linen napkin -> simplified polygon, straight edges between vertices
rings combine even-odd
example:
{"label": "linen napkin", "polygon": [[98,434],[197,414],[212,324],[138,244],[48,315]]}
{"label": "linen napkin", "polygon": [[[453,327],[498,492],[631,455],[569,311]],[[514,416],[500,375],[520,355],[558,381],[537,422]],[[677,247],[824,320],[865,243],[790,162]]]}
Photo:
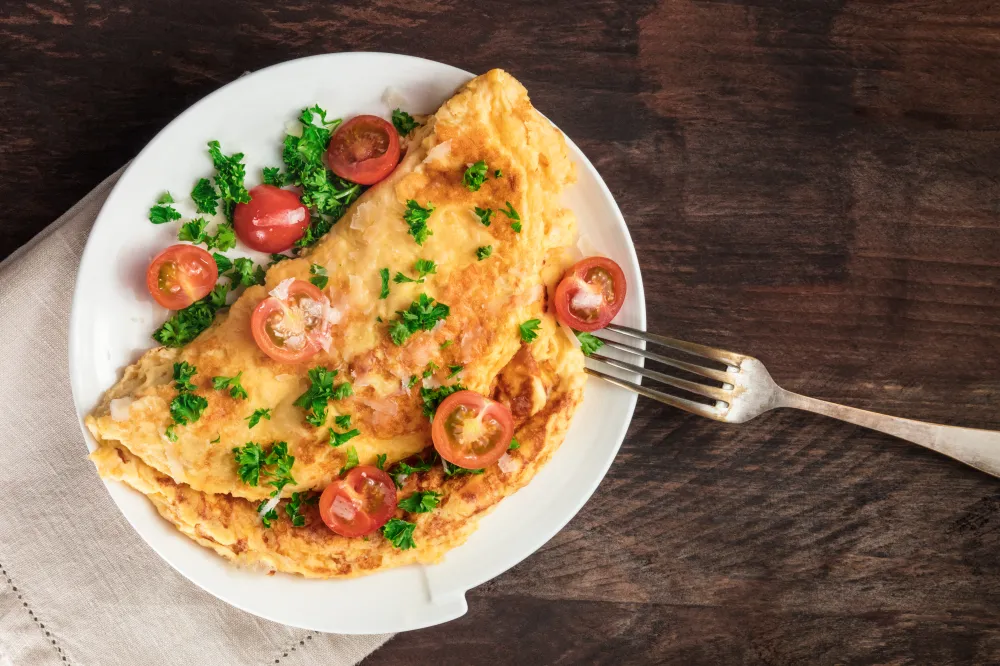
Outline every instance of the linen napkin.
{"label": "linen napkin", "polygon": [[68,325],[75,274],[84,245],[99,210],[121,173],[120,169],[39,235],[0,264],[0,379],[0,489],[0,666],[195,665],[265,664],[338,666],[356,664],[392,635],[342,636],[292,628],[264,620],[223,603],[178,574],[147,546],[120,514],[89,461],[73,405],[68,375]]}

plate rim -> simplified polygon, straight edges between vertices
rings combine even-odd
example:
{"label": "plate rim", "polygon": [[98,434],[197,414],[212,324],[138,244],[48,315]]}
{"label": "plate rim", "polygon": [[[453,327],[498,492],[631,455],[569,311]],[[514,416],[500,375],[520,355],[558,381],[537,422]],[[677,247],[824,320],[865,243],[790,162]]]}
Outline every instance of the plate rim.
{"label": "plate rim", "polygon": [[[159,130],[128,163],[102,205],[89,232],[76,272],[68,329],[68,354],[70,382],[77,419],[89,454],[97,446],[84,421],[86,414],[80,407],[81,401],[74,370],[82,353],[80,336],[76,332],[82,324],[84,287],[79,277],[98,255],[93,233],[115,200],[120,184],[145,154],[153,148],[171,128],[188,116],[196,113],[215,98],[224,95],[229,88],[264,73],[299,65],[308,61],[323,61],[346,57],[367,57],[392,60],[404,59],[447,68],[470,79],[477,75],[447,63],[411,55],[374,51],[346,51],[318,54],[287,60],[243,74],[194,102]],[[466,595],[468,591],[502,574],[534,554],[564,528],[576,516],[597,490],[618,454],[632,420],[638,396],[632,392],[628,399],[628,407],[623,412],[614,447],[610,447],[592,484],[578,493],[570,511],[566,511],[553,528],[520,535],[523,540],[526,536],[531,543],[513,553],[496,567],[473,578],[473,582],[463,589],[448,617],[434,617],[428,622],[411,622],[398,628],[383,631],[408,631],[436,625],[459,617],[467,611]],[[248,607],[224,592],[209,587],[187,570],[187,563],[168,556],[148,539],[144,531],[123,508],[116,494],[127,489],[122,483],[104,479],[99,476],[117,509],[148,548],[187,580],[214,597],[247,613],[288,626],[317,631],[335,631],[288,620],[265,609]],[[614,212],[614,221],[624,237],[628,257],[635,269],[636,279],[629,287],[638,297],[633,316],[640,329],[646,329],[646,304],[640,265],[633,240],[617,202],[600,173],[584,152],[570,137],[553,123],[563,135],[571,153],[599,186],[600,194]],[[354,631],[337,629],[336,633],[353,634],[373,633],[369,631]]]}

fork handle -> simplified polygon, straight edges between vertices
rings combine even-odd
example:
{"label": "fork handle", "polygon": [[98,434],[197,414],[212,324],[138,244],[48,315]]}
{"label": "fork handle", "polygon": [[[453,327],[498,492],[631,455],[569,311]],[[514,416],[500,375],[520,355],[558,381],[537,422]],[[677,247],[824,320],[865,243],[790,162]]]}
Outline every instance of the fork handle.
{"label": "fork handle", "polygon": [[783,390],[779,405],[816,413],[895,436],[936,451],[996,477],[1000,477],[1000,432],[942,425],[901,418],[836,404]]}

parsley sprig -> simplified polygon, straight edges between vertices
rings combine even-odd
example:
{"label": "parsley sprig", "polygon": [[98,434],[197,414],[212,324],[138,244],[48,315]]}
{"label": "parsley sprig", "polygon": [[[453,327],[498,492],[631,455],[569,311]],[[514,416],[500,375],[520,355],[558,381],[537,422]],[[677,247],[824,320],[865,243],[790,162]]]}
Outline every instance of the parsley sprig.
{"label": "parsley sprig", "polygon": [[275,489],[271,492],[272,497],[276,496],[285,485],[297,483],[290,473],[296,458],[288,454],[286,441],[273,442],[266,455],[261,445],[252,441],[247,443],[242,447],[234,447],[232,451],[238,468],[238,475],[243,483],[256,488],[262,480]]}
{"label": "parsley sprig", "polygon": [[206,399],[193,393],[196,387],[190,380],[197,372],[196,368],[185,361],[173,364],[173,373],[174,385],[178,392],[169,405],[169,411],[174,423],[168,430],[167,435],[172,441],[177,441],[173,425],[185,425],[197,421],[208,404]]}
{"label": "parsley sprig", "polygon": [[223,212],[231,225],[236,203],[249,203],[250,197],[245,185],[245,167],[243,163],[244,153],[235,153],[229,156],[223,155],[219,141],[208,141],[209,153],[216,171],[214,182],[222,203]]}
{"label": "parsley sprig", "polygon": [[339,447],[354,438],[361,434],[359,430],[355,428],[345,432],[338,433],[332,428],[328,428],[329,440],[329,445],[333,447]]}
{"label": "parsley sprig", "polygon": [[338,375],[338,370],[329,370],[321,366],[310,369],[307,373],[311,383],[309,388],[293,404],[303,408],[307,411],[306,420],[310,425],[321,427],[326,422],[328,402],[332,400],[340,400],[352,395],[353,391],[350,383],[344,382],[334,386],[334,378]]}
{"label": "parsley sprig", "polygon": [[248,429],[251,429],[259,423],[261,419],[267,420],[271,420],[271,408],[257,408],[251,415],[245,418],[248,422]]}
{"label": "parsley sprig", "polygon": [[408,309],[404,311],[397,311],[398,318],[391,323],[389,331],[393,342],[397,345],[402,345],[413,334],[420,330],[428,331],[434,328],[438,321],[446,318],[450,313],[450,307],[438,302],[424,294],[420,294],[417,300],[412,302]]}
{"label": "parsley sprig", "polygon": [[438,407],[445,398],[458,391],[467,389],[461,383],[457,383],[449,386],[441,386],[433,388],[421,387],[420,392],[420,397],[423,402],[423,414],[432,420]]}
{"label": "parsley sprig", "polygon": [[526,321],[519,325],[519,331],[521,340],[526,343],[532,343],[538,336],[537,332],[540,326],[541,321],[538,319],[532,319]]}
{"label": "parsley sprig", "polygon": [[416,525],[411,522],[396,518],[392,518],[381,529],[383,536],[392,543],[395,548],[402,550],[407,550],[415,547],[416,545],[413,539],[413,535]]}
{"label": "parsley sprig", "polygon": [[410,114],[398,108],[393,110],[391,118],[393,124],[401,136],[405,137],[414,129],[420,125]]}
{"label": "parsley sprig", "polygon": [[309,281],[318,288],[322,290],[327,286],[329,279],[327,269],[321,265],[313,263],[310,267],[310,273],[312,276]]}
{"label": "parsley sprig", "polygon": [[463,175],[463,183],[468,190],[474,192],[478,191],[486,180],[488,167],[485,161],[479,160],[467,168]]}
{"label": "parsley sprig", "polygon": [[320,495],[316,493],[302,492],[293,492],[290,499],[285,505],[285,511],[294,527],[301,527],[305,525],[305,518],[301,513],[302,505],[316,505],[319,501]]}
{"label": "parsley sprig", "polygon": [[441,494],[435,491],[419,491],[398,502],[398,508],[411,513],[426,513],[430,512],[438,506],[440,502]]}
{"label": "parsley sprig", "polygon": [[229,284],[219,283],[208,296],[177,312],[160,327],[152,336],[156,341],[168,347],[181,347],[188,343],[210,326],[217,311],[226,306],[226,296],[229,290]]}
{"label": "parsley sprig", "polygon": [[342,476],[348,471],[359,465],[359,459],[357,451],[354,446],[350,446],[346,451],[345,463],[339,473]]}
{"label": "parsley sprig", "polygon": [[203,214],[215,215],[217,212],[219,194],[212,185],[210,180],[206,178],[200,178],[192,190],[191,197],[195,204],[198,213]]}
{"label": "parsley sprig", "polygon": [[409,227],[408,233],[412,236],[418,245],[422,245],[433,232],[428,228],[427,223],[429,218],[435,207],[429,202],[426,207],[420,206],[418,202],[410,198],[407,202],[407,209],[404,213],[403,218]]}
{"label": "parsley sprig", "polygon": [[488,258],[492,255],[493,247],[492,245],[478,247],[476,251],[477,260],[482,261]]}
{"label": "parsley sprig", "polygon": [[511,221],[512,219],[511,227],[516,233],[520,233],[522,229],[521,219],[518,213],[509,201],[506,202],[506,210],[501,210]]}
{"label": "parsley sprig", "polygon": [[486,208],[474,207],[474,212],[484,226],[489,227],[491,223],[491,218],[494,212],[493,209]]}
{"label": "parsley sprig", "polygon": [[575,331],[577,339],[581,342],[581,351],[585,356],[589,356],[595,352],[604,345],[603,341],[588,332]]}
{"label": "parsley sprig", "polygon": [[220,391],[228,391],[231,397],[238,400],[245,400],[249,397],[241,382],[242,370],[235,376],[230,377],[222,376],[214,376],[212,379],[213,389]]}
{"label": "parsley sprig", "polygon": [[407,276],[400,272],[397,272],[393,280],[396,284],[407,283],[414,283],[423,284],[428,275],[436,274],[437,265],[433,260],[417,259],[415,263],[414,268],[417,274],[417,278],[412,278]]}

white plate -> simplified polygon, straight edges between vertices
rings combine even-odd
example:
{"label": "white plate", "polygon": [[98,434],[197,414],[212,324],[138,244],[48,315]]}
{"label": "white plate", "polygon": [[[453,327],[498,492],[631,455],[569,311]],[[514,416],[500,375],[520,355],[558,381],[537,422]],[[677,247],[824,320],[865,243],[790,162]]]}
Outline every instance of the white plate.
{"label": "white plate", "polygon": [[[286,126],[305,107],[318,103],[337,118],[370,112],[387,118],[391,109],[382,99],[388,87],[400,91],[410,112],[431,113],[472,75],[452,67],[418,58],[378,53],[343,53],[317,56],[276,65],[233,82],[198,102],[166,127],[142,151],[120,179],[97,218],[79,268],[70,327],[70,374],[76,409],[81,421],[120,376],[121,370],[154,344],[149,336],[167,315],[147,294],[143,274],[155,253],[176,241],[177,224],[153,225],[146,220],[148,208],[165,189],[184,201],[197,178],[212,175],[205,143],[218,138],[225,153],[240,151],[246,154],[248,185],[258,183],[261,166],[280,165],[280,145]],[[561,448],[528,486],[502,502],[465,545],[451,551],[439,565],[404,567],[356,579],[319,581],[281,574],[270,576],[239,569],[188,539],[161,518],[143,495],[117,482],[107,482],[108,491],[132,526],[163,559],[197,585],[236,607],[277,622],[318,631],[356,633],[404,631],[442,623],[466,613],[465,591],[502,573],[537,550],[575,515],[599,485],[619,448],[634,410],[635,395],[591,379],[582,405]],[[617,322],[642,328],[646,327],[642,284],[634,248],[619,209],[597,171],[578,148],[570,142],[571,153],[578,166],[579,182],[566,194],[565,203],[577,214],[582,234],[624,268],[630,291]],[[96,442],[83,430],[91,451]],[[179,206],[186,218],[195,211]]]}

